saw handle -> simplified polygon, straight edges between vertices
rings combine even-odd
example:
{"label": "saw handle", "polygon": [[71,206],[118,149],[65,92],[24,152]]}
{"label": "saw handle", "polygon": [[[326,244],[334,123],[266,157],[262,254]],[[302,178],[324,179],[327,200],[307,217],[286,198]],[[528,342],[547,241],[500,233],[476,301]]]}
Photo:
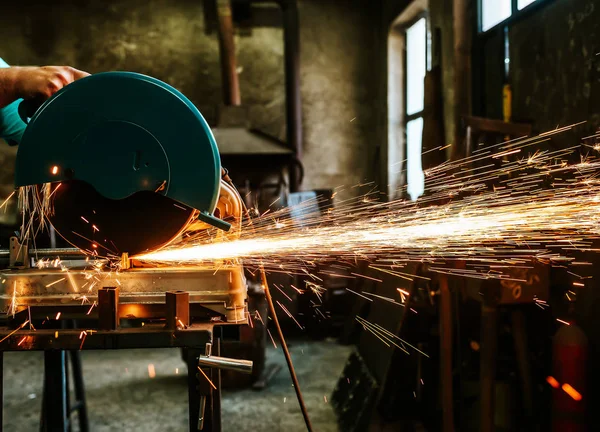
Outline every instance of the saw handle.
{"label": "saw handle", "polygon": [[39,98],[34,98],[22,100],[19,104],[18,109],[18,113],[22,121],[28,125],[29,121],[45,101],[44,99],[37,97]]}

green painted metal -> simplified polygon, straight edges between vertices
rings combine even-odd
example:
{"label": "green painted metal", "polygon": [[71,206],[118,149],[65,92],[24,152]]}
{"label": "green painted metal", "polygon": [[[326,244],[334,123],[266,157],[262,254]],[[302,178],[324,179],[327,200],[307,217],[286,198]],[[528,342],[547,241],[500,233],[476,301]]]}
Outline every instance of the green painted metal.
{"label": "green painted metal", "polygon": [[73,179],[87,182],[106,198],[118,200],[142,190],[156,191],[174,200],[212,216],[219,195],[221,170],[218,149],[210,127],[195,106],[181,93],[167,84],[149,76],[130,72],[107,72],[89,76],[68,85],[45,102],[31,118],[18,149],[16,163],[15,182],[17,187]]}

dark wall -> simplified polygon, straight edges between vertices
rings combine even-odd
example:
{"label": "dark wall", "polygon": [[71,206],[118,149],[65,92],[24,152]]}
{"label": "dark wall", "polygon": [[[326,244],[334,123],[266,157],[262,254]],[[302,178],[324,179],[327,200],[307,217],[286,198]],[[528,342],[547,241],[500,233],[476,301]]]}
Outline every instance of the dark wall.
{"label": "dark wall", "polygon": [[[582,121],[588,121],[587,125],[578,128],[577,136],[588,135],[600,126],[600,4],[595,0],[547,0],[544,4],[516,20],[509,28],[510,58],[510,82],[513,93],[513,121],[531,122],[539,132]],[[503,54],[504,46],[502,31],[498,30],[492,33],[485,45],[484,54],[485,92],[484,115],[495,118],[502,118]]]}
{"label": "dark wall", "polygon": [[513,103],[513,117],[525,120],[532,119],[540,130],[554,129],[558,124],[564,125],[585,120],[589,121],[588,131],[600,127],[600,4],[595,0],[556,0],[512,27],[510,32],[511,54],[513,72],[512,81],[514,94]]}
{"label": "dark wall", "polygon": [[[554,150],[580,144],[581,138],[590,136],[600,128],[600,2],[593,0],[548,0],[510,25],[509,36],[511,65],[510,82],[513,93],[512,113],[513,121],[533,123],[535,132],[541,132],[584,121],[585,123],[540,145]],[[600,330],[597,323],[600,310],[600,293],[586,284],[586,288],[577,291],[577,299],[572,315],[568,314],[567,302],[564,293],[576,280],[565,272],[553,268],[551,279],[551,313],[556,317],[569,317],[582,327],[588,338],[590,354],[590,365],[597,363],[600,358]],[[484,115],[495,118],[502,118],[503,46],[502,31],[497,31],[488,38],[484,58],[485,86]],[[600,374],[595,367],[589,367],[587,373],[588,386],[586,397],[589,401],[598,400],[600,392],[594,383],[599,382]],[[575,273],[599,278],[598,255],[589,253],[580,259],[593,263],[592,266],[571,268]],[[590,430],[599,430],[600,421],[591,408],[589,415]]]}

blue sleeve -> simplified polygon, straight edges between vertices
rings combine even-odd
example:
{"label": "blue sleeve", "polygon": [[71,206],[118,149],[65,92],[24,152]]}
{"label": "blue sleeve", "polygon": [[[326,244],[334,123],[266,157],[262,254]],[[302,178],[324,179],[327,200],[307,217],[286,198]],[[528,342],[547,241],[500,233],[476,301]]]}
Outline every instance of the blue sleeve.
{"label": "blue sleeve", "polygon": [[[5,107],[0,109],[0,138],[4,138],[11,145],[17,145],[21,140],[24,131],[26,127],[26,125],[21,119],[18,113],[18,106],[21,100],[18,100]],[[9,67],[9,65],[0,58],[0,68],[4,68]]]}

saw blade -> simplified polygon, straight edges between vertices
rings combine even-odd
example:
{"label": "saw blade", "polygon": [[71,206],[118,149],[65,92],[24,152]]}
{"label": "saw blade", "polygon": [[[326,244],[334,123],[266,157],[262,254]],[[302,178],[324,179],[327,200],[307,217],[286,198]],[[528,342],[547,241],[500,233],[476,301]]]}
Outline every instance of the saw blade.
{"label": "saw blade", "polygon": [[180,235],[195,217],[198,211],[152,191],[139,191],[126,198],[118,200],[108,199],[97,192],[92,186],[85,182],[73,180],[62,182],[52,187],[50,205],[44,214],[58,233],[69,243],[82,250],[95,255],[107,257],[120,257],[124,252],[131,256],[156,250],[170,243]]}

